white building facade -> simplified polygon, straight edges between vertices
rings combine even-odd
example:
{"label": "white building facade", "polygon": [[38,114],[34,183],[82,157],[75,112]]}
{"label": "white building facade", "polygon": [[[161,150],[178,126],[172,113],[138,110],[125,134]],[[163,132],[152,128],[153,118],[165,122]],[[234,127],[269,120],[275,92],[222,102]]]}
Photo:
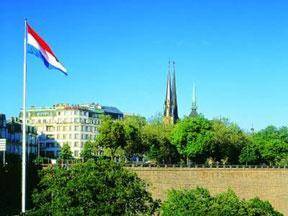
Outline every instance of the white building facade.
{"label": "white building facade", "polygon": [[[74,157],[78,158],[85,143],[90,140],[94,140],[98,133],[98,128],[100,124],[100,116],[104,114],[108,114],[103,107],[97,104],[76,105],[62,104],[58,104],[48,108],[38,108],[32,107],[27,110],[27,123],[33,126],[37,129],[38,137],[38,141],[41,147],[41,155],[45,157],[57,157],[62,146],[66,142],[70,147]],[[116,110],[116,116],[114,112],[114,116],[121,118],[124,116],[116,107],[111,110]],[[119,113],[117,114],[117,109]]]}

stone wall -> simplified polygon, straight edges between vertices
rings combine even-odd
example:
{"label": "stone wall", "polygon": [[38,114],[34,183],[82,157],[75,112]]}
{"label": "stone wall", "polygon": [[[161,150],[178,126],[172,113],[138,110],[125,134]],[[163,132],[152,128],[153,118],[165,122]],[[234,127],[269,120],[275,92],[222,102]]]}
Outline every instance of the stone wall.
{"label": "stone wall", "polygon": [[134,171],[138,176],[149,184],[149,188],[154,198],[158,198],[164,200],[166,197],[168,190],[173,188],[177,189],[192,188],[199,186],[206,188],[213,194],[215,194],[227,190],[229,187],[233,189],[239,197],[247,199],[257,196],[264,200],[268,200],[273,206],[276,209],[285,215],[288,215],[288,169],[258,168],[180,168],[140,167],[132,167],[128,168]]}

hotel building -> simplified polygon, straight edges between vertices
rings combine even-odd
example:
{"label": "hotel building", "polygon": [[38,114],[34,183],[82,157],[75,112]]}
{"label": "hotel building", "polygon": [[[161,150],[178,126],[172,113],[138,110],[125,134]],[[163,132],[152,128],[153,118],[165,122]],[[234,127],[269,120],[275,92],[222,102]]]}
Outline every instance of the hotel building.
{"label": "hotel building", "polygon": [[74,157],[79,157],[85,142],[95,139],[98,133],[98,129],[100,122],[100,115],[109,115],[113,118],[123,118],[123,113],[114,107],[108,107],[93,103],[91,104],[70,105],[68,104],[59,104],[46,108],[40,108],[32,107],[27,110],[27,123],[33,126],[37,129],[38,137],[38,141],[41,147],[41,155],[47,157],[55,157],[59,154],[60,148],[66,142],[71,148]]}

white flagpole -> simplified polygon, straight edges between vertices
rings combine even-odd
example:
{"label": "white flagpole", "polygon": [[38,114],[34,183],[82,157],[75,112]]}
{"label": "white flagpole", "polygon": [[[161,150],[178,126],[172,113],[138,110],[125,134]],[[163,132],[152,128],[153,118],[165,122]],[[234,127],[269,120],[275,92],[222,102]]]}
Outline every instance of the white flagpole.
{"label": "white flagpole", "polygon": [[25,18],[25,26],[24,45],[24,55],[23,74],[23,99],[22,118],[22,213],[25,213],[26,209],[26,91],[27,71],[26,58],[27,38],[27,21]]}

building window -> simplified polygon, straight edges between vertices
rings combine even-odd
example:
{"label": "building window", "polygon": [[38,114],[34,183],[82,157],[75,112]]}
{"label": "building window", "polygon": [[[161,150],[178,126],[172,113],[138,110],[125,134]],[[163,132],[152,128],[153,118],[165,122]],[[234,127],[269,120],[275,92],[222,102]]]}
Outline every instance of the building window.
{"label": "building window", "polygon": [[49,139],[53,139],[54,138],[52,134],[48,134],[47,137]]}
{"label": "building window", "polygon": [[53,126],[48,126],[47,125],[46,130],[52,132],[50,131],[54,131],[53,128]]}
{"label": "building window", "polygon": [[79,156],[79,152],[80,151],[76,150],[74,152],[74,157],[78,157]]}

